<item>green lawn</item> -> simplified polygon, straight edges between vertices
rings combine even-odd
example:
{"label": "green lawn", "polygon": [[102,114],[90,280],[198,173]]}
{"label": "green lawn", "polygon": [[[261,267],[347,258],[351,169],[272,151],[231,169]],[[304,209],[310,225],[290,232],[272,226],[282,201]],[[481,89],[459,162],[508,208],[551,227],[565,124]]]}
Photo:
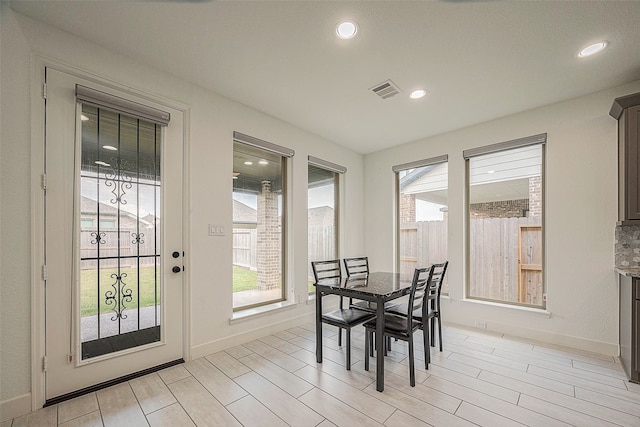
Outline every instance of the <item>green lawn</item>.
{"label": "green lawn", "polygon": [[[98,275],[97,271],[93,269],[81,270],[81,316],[84,317],[98,314],[98,299],[100,302],[100,314],[111,313],[115,305],[107,305],[106,300],[105,293],[114,289],[111,285],[117,280],[111,277],[112,274],[117,274],[117,268],[100,269],[100,289],[99,294],[97,288],[98,281],[97,279]],[[132,296],[131,301],[125,300],[123,305],[127,308],[137,308],[138,304],[138,299],[140,296],[140,307],[154,306],[156,302],[154,274],[155,270],[152,266],[138,269],[134,268],[122,268],[121,271],[125,292],[130,289]],[[158,287],[157,303],[160,304],[160,291]],[[138,296],[138,272],[139,276],[140,290]]]}
{"label": "green lawn", "polygon": [[257,272],[244,268],[233,266],[233,293],[237,292],[257,289]]}
{"label": "green lawn", "polygon": [[[114,306],[106,304],[105,292],[113,289],[112,284],[117,280],[110,275],[117,274],[117,268],[110,268],[100,270],[100,292],[97,296],[97,274],[96,270],[89,269],[81,271],[81,317],[96,315],[98,311],[97,297],[100,301],[100,314],[111,313]],[[146,307],[155,305],[154,288],[154,267],[139,268],[140,278],[140,307]],[[257,289],[257,272],[235,266],[233,266],[233,292],[237,292]],[[138,268],[122,268],[120,272],[127,275],[121,279],[126,285],[125,290],[132,289],[132,298],[130,302],[125,301],[124,305],[128,308],[136,308],[138,301]],[[310,293],[316,292],[313,284],[309,281],[308,288]],[[157,299],[160,304],[159,288]]]}

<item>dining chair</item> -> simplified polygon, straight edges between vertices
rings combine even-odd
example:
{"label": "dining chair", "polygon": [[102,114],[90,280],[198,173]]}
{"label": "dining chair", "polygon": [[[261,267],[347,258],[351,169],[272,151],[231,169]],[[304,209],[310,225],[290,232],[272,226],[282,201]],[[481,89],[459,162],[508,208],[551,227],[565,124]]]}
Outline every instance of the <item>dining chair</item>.
{"label": "dining chair", "polygon": [[[421,310],[413,312],[413,318],[422,322],[421,330],[428,324],[430,331],[430,343],[431,347],[435,347],[435,322],[437,322],[438,329],[439,351],[443,351],[442,333],[440,295],[441,297],[442,286],[448,266],[448,261],[437,264],[433,264],[434,269],[427,292],[426,299],[427,313],[425,319]],[[400,304],[387,310],[390,312],[399,315],[406,315],[407,311],[407,304]],[[425,347],[425,353],[429,350]]]}
{"label": "dining chair", "polygon": [[[414,271],[407,309],[404,315],[385,312],[384,317],[384,331],[385,337],[391,337],[408,342],[409,356],[410,386],[415,387],[415,364],[413,335],[416,330],[420,329],[422,325],[422,321],[415,318],[412,314],[420,310],[423,314],[423,318],[426,318],[427,312],[427,296],[434,269],[433,265],[428,268],[418,268]],[[365,370],[369,371],[369,351],[372,344],[372,339],[373,333],[376,329],[377,319],[373,319],[364,323],[365,331]],[[428,329],[425,328],[423,335],[425,350],[425,369],[428,369],[430,358],[428,340]],[[378,352],[376,357],[385,357]]]}
{"label": "dining chair", "polygon": [[[321,318],[321,322],[338,327],[338,345],[341,346],[342,328],[346,333],[346,369],[350,371],[351,361],[351,329],[355,326],[359,325],[375,317],[373,313],[367,311],[350,308],[343,308],[343,297],[340,296],[339,308],[330,312],[322,313]],[[340,260],[329,260],[327,261],[315,261],[311,263],[315,281],[317,283],[322,280],[336,280],[340,282],[342,278],[341,271]],[[316,298],[322,297],[317,294]]]}

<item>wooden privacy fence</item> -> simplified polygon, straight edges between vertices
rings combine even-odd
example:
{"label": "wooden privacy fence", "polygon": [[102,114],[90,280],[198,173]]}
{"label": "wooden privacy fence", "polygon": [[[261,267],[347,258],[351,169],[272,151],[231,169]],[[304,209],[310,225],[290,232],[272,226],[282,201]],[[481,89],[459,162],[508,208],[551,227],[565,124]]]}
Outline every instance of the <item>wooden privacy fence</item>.
{"label": "wooden privacy fence", "polygon": [[[254,228],[233,228],[233,264],[242,267],[255,271],[257,268],[257,230]],[[336,249],[335,246],[335,232],[333,226],[310,226],[308,232],[308,255],[310,261],[321,260],[326,260],[335,258]],[[313,276],[310,264],[308,265],[308,274],[310,278]]]}
{"label": "wooden privacy fence", "polygon": [[233,264],[242,267],[255,271],[257,268],[257,229],[253,228],[233,228]]}
{"label": "wooden privacy fence", "polygon": [[[100,268],[128,267],[147,266],[154,265],[157,261],[156,257],[150,256],[155,254],[160,247],[160,231],[158,226],[155,230],[151,228],[138,230],[134,228],[108,229],[98,230],[94,228],[82,228],[80,234],[80,256],[82,260],[80,269],[89,269],[96,268],[98,264],[97,259],[100,254]],[[120,256],[120,260],[114,259]],[[139,240],[135,237],[139,235]]]}
{"label": "wooden privacy fence", "polygon": [[309,265],[307,266],[309,279],[313,278],[313,274],[310,262],[313,261],[317,261],[335,259],[336,255],[335,240],[335,231],[333,226],[310,226],[308,232],[308,253]]}
{"label": "wooden privacy fence", "polygon": [[[542,237],[540,217],[523,217],[519,218],[470,219],[470,281],[469,296],[501,301],[517,302],[541,306],[543,297],[542,274]],[[411,273],[414,268],[444,261],[447,257],[447,220],[443,221],[427,221],[402,224],[400,230],[400,272]],[[445,280],[444,291],[448,289]]]}

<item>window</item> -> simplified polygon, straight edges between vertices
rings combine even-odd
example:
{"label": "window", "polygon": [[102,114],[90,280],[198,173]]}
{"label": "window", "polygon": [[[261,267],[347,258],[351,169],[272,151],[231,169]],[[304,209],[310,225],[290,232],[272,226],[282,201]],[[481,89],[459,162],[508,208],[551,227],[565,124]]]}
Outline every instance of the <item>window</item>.
{"label": "window", "polygon": [[544,180],[544,146],[547,134],[543,134],[472,150],[465,151],[464,156],[467,161],[468,191],[467,196],[468,218],[468,268],[467,295],[472,298],[543,308],[545,304],[544,299],[543,266]]}
{"label": "window", "polygon": [[101,219],[99,223],[101,228],[116,228],[116,221],[115,219],[111,220],[112,219],[107,220],[103,220]]}
{"label": "window", "polygon": [[85,229],[92,228],[94,225],[94,220],[92,219],[81,219],[80,223],[81,229]]}
{"label": "window", "polygon": [[283,301],[286,294],[286,280],[284,267],[286,248],[285,228],[286,220],[286,183],[287,157],[293,155],[293,151],[234,131],[233,187],[233,310],[243,309]]}
{"label": "window", "polygon": [[314,293],[313,280],[313,274],[310,262],[337,259],[338,255],[338,191],[339,175],[347,169],[309,156],[308,175],[308,287],[309,293]]}
{"label": "window", "polygon": [[[395,166],[397,185],[397,270],[402,274],[412,274],[415,268],[428,266],[435,263],[441,263],[447,260],[448,200],[448,166],[447,155],[435,158]],[[448,293],[448,280],[446,276],[443,285],[443,293]]]}

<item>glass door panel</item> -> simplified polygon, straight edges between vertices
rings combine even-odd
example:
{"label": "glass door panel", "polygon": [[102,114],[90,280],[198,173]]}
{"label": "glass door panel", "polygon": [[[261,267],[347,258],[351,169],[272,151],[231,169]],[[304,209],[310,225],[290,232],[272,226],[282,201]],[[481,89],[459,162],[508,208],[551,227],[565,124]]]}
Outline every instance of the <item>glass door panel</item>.
{"label": "glass door panel", "polygon": [[88,359],[160,340],[160,282],[159,277],[160,245],[160,155],[161,127],[155,124],[88,105],[82,105],[82,128],[80,184],[81,209],[80,232],[80,298],[82,359]]}

